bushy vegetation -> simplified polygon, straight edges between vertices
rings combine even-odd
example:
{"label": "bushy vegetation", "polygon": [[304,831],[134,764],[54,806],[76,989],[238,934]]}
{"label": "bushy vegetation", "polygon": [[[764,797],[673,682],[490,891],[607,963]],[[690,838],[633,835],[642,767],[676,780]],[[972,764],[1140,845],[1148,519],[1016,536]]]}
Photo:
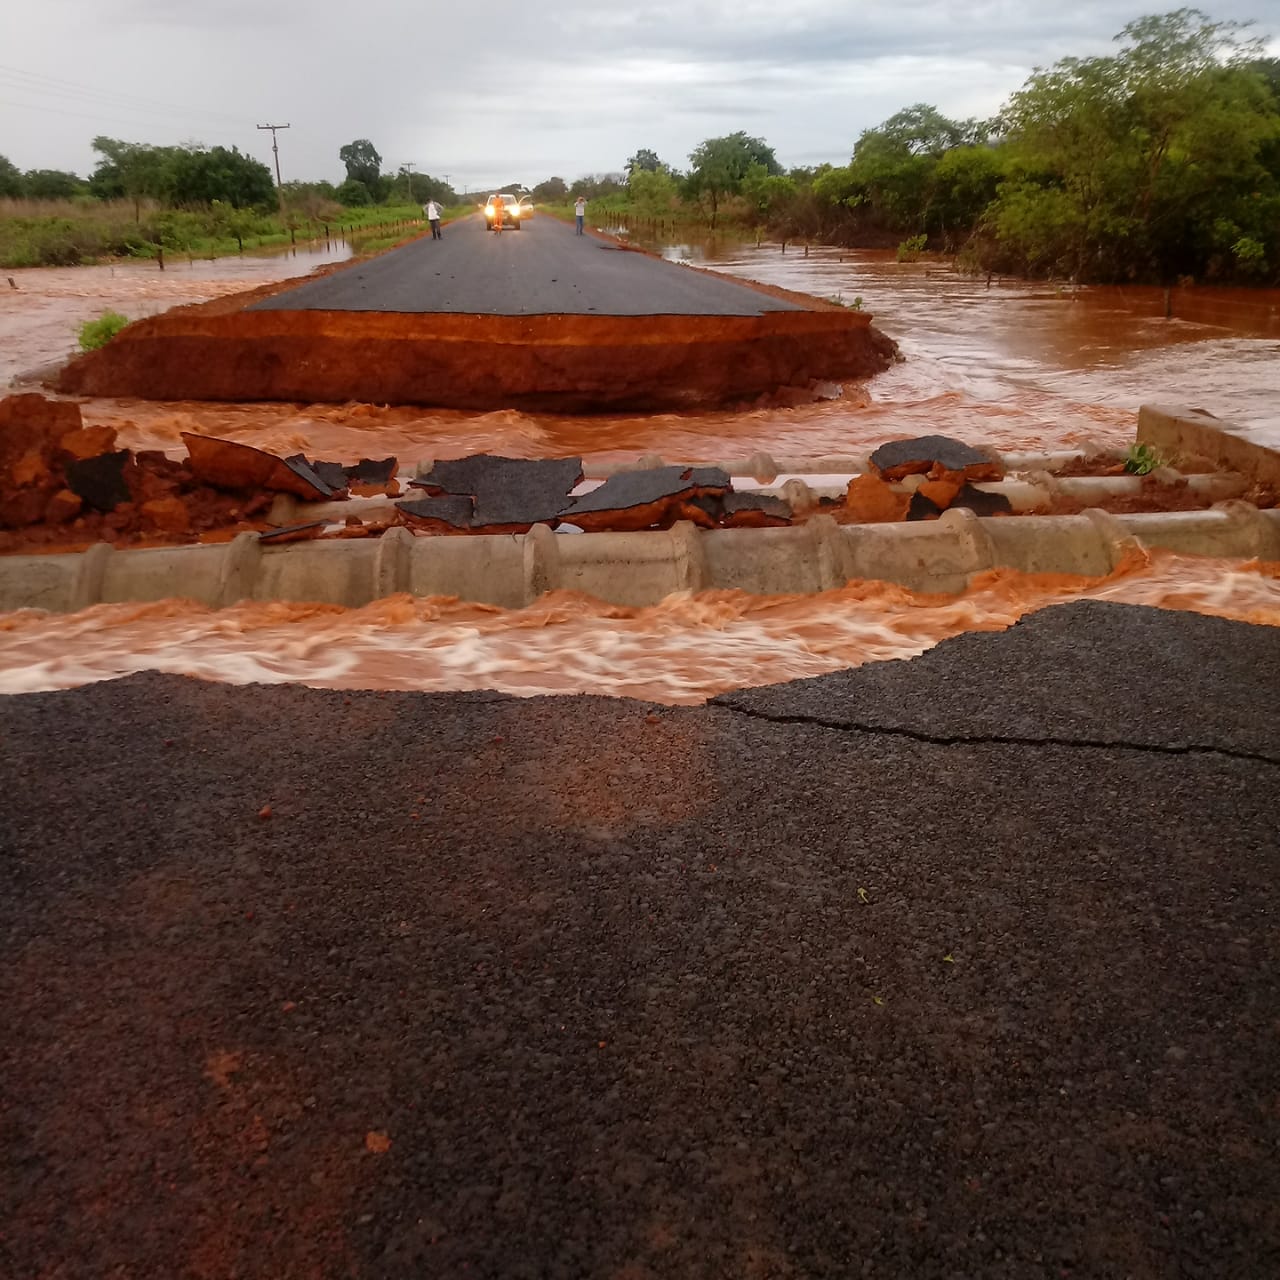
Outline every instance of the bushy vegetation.
{"label": "bushy vegetation", "polygon": [[[899,259],[911,262],[928,250],[952,253],[964,268],[1099,282],[1196,280],[1256,284],[1280,282],[1280,64],[1241,23],[1213,21],[1199,10],[1186,8],[1129,23],[1110,56],[1065,59],[1034,73],[992,120],[951,120],[927,103],[908,106],[858,137],[848,164],[784,170],[766,141],[740,131],[700,142],[679,171],[643,147],[629,157],[624,171],[545,179],[529,192],[539,207],[566,214],[579,194],[590,202],[594,217],[709,225],[712,229],[898,250]],[[337,153],[346,173],[342,182],[290,183],[277,193],[267,167],[231,148],[157,147],[97,137],[98,164],[88,181],[53,169],[22,172],[0,156],[0,265],[76,262],[112,254],[213,253],[285,242],[291,234],[313,234],[326,221],[354,226],[393,221],[398,203],[414,218],[427,198],[451,207],[459,201],[445,182],[405,167],[390,175],[370,139],[355,139]],[[492,190],[526,191],[510,181]]]}
{"label": "bushy vegetation", "polygon": [[85,322],[81,327],[79,333],[79,344],[82,350],[87,352],[99,349],[105,345],[130,323],[126,317],[115,311],[107,311],[97,319]]}
{"label": "bushy vegetation", "polygon": [[1242,23],[1214,21],[1197,9],[1181,9],[1131,22],[1116,38],[1117,52],[1104,57],[1070,58],[1036,71],[993,120],[951,120],[924,102],[907,107],[858,137],[848,164],[782,172],[764,141],[740,133],[704,141],[691,153],[686,173],[668,168],[650,149],[635,152],[620,183],[561,189],[552,205],[582,189],[598,212],[699,219],[711,227],[766,228],[775,237],[894,249],[907,262],[929,249],[955,254],[960,264],[978,270],[1102,282],[1194,280],[1262,284],[1280,282],[1280,65]]}
{"label": "bushy vegetation", "polygon": [[290,182],[277,191],[269,168],[233,147],[155,146],[97,136],[92,144],[100,159],[88,180],[55,170],[22,171],[0,155],[0,266],[72,265],[114,257],[157,257],[167,253],[209,256],[277,246],[343,229],[377,227],[385,239],[392,223],[421,219],[421,206],[429,197],[451,206],[457,199],[447,184],[421,173],[378,174],[379,156],[368,140],[358,140],[339,151],[349,177],[340,187],[328,182]]}
{"label": "bushy vegetation", "polygon": [[207,257],[286,246],[297,240],[315,239],[328,233],[351,238],[353,232],[422,219],[419,205],[388,205],[348,210],[330,201],[307,213],[291,209],[284,215],[237,209],[217,202],[205,208],[172,209],[151,201],[101,201],[90,199],[57,202],[0,200],[0,265],[15,267],[83,264],[115,257],[154,259],[161,255]]}

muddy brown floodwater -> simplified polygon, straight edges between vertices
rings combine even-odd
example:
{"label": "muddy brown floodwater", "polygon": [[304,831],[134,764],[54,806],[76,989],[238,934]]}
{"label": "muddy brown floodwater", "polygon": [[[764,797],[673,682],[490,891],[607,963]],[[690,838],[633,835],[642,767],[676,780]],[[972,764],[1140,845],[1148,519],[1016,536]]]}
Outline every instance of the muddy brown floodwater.
{"label": "muddy brown floodwater", "polygon": [[[584,417],[429,410],[376,406],[240,405],[93,400],[84,403],[84,422],[117,426],[121,445],[181,451],[180,432],[195,431],[346,462],[395,452],[405,462],[479,452],[617,460],[653,453],[688,461],[745,457],[758,450],[791,455],[858,452],[903,435],[938,432],[1009,451],[1131,442],[1141,402],[1183,403],[1252,424],[1280,424],[1280,291],[1176,290],[1167,301],[1159,289],[1080,289],[960,277],[940,261],[900,265],[888,253],[744,246],[673,246],[666,255],[801,292],[862,304],[902,349],[905,361],[841,399],[799,407],[669,415]],[[0,691],[65,687],[149,667],[236,682],[293,680],[325,686],[412,689],[498,688],[521,694],[580,690],[692,703],[723,689],[815,674],[864,661],[911,656],[960,631],[1004,627],[1029,610],[1081,596],[1188,609],[1280,626],[1280,567],[1160,555],[1102,580],[986,575],[958,598],[918,597],[891,585],[859,583],[818,597],[764,599],[722,592],[672,598],[653,608],[629,611],[562,594],[515,613],[450,602],[396,597],[359,610],[289,605],[251,605],[215,612],[183,602],[99,607],[67,619],[27,611],[0,618]],[[16,341],[23,368],[59,353],[48,326],[106,309],[142,314],[264,283],[266,274],[236,274],[238,259],[160,274],[153,267],[27,272],[0,305],[0,337]]]}

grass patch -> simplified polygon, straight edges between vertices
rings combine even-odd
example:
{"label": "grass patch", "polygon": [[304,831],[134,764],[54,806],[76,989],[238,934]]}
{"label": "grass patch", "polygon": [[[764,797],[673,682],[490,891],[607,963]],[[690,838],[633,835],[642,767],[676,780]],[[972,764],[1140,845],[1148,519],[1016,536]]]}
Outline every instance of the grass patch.
{"label": "grass patch", "polygon": [[349,209],[334,205],[299,211],[259,213],[216,204],[205,209],[165,209],[151,202],[84,200],[46,201],[0,200],[0,266],[13,267],[75,265],[120,258],[154,259],[162,255],[210,258],[279,247],[326,238],[349,238],[363,229],[396,227],[401,235],[407,232],[406,224],[424,220],[421,208],[415,204]]}
{"label": "grass patch", "polygon": [[79,329],[79,344],[82,351],[89,352],[103,347],[130,323],[126,317],[116,311],[107,311],[96,320],[86,321]]}

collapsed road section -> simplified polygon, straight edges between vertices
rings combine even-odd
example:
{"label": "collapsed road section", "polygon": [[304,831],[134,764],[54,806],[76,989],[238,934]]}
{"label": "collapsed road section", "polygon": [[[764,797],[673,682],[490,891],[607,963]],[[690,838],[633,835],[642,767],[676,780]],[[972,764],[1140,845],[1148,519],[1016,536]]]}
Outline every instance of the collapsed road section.
{"label": "collapsed road section", "polygon": [[[524,606],[551,589],[571,589],[621,605],[651,605],[674,591],[729,588],[765,595],[818,592],[858,579],[879,579],[921,591],[956,592],[990,568],[1097,576],[1150,547],[1195,554],[1280,561],[1280,509],[1268,472],[1272,451],[1236,440],[1231,450],[1242,471],[1218,471],[1201,456],[1183,453],[1141,476],[1110,455],[1000,455],[936,435],[893,441],[862,459],[750,459],[698,465],[649,459],[588,478],[580,458],[532,460],[485,455],[423,462],[406,475],[393,457],[343,464],[295,455],[284,459],[236,442],[186,434],[187,459],[116,449],[112,430],[82,426],[76,405],[20,395],[0,403],[0,547],[15,554],[0,557],[0,609],[76,610],[93,604],[184,597],[217,607],[254,599],[361,606],[388,595],[447,596],[507,607]],[[1154,437],[1183,430],[1184,417],[1168,409],[1145,413],[1142,430]],[[1196,416],[1203,446],[1212,449],[1208,416]]]}
{"label": "collapsed road section", "polygon": [[549,218],[514,245],[495,245],[477,226],[452,229],[446,248],[421,240],[290,289],[277,286],[174,311],[132,324],[103,348],[74,360],[60,375],[57,389],[72,394],[166,400],[363,402],[478,409],[508,407],[534,411],[667,410],[745,402],[785,390],[790,394],[882,372],[895,357],[895,344],[872,327],[870,314],[818,299],[715,276],[591,237],[577,238]]}

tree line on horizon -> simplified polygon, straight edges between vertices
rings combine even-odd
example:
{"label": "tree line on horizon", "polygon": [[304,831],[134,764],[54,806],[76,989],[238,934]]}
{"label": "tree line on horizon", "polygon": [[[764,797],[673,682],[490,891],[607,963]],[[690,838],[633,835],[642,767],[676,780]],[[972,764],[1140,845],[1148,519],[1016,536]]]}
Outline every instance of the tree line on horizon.
{"label": "tree line on horizon", "polygon": [[[621,211],[766,228],[774,235],[855,246],[898,245],[908,256],[926,247],[954,254],[970,269],[1098,281],[1198,279],[1261,284],[1280,280],[1280,65],[1242,22],[1214,22],[1200,10],[1185,8],[1132,21],[1116,38],[1116,54],[1065,59],[1035,72],[992,120],[951,120],[926,102],[907,107],[858,137],[847,164],[785,170],[766,141],[741,131],[700,142],[682,170],[665,164],[652,149],[639,148],[619,172],[548,178],[532,188],[509,182],[496,189],[529,191],[537,203],[564,204],[580,195]],[[277,193],[268,167],[230,147],[158,147],[98,137],[92,143],[100,159],[88,180],[50,169],[21,173],[0,155],[0,197],[132,199],[170,206],[265,210],[278,201],[311,218],[328,208],[459,200],[447,182],[406,168],[388,174],[372,141],[358,138],[337,152],[347,176],[340,182],[289,182]]]}
{"label": "tree line on horizon", "polygon": [[1248,36],[1249,23],[1214,22],[1201,10],[1186,8],[1133,21],[1115,38],[1120,50],[1109,56],[1063,59],[1048,69],[1037,69],[993,120],[951,120],[927,103],[911,105],[859,136],[847,165],[782,171],[764,141],[739,134],[702,143],[682,174],[645,149],[630,157],[623,179],[631,206],[653,212],[700,203],[713,221],[727,199],[733,213],[782,237],[866,247],[897,244],[908,256],[926,247],[954,254],[971,269],[1102,282],[1140,281],[1170,283],[1183,278],[1257,284],[1280,283],[1280,59],[1269,58],[1263,39]]}

